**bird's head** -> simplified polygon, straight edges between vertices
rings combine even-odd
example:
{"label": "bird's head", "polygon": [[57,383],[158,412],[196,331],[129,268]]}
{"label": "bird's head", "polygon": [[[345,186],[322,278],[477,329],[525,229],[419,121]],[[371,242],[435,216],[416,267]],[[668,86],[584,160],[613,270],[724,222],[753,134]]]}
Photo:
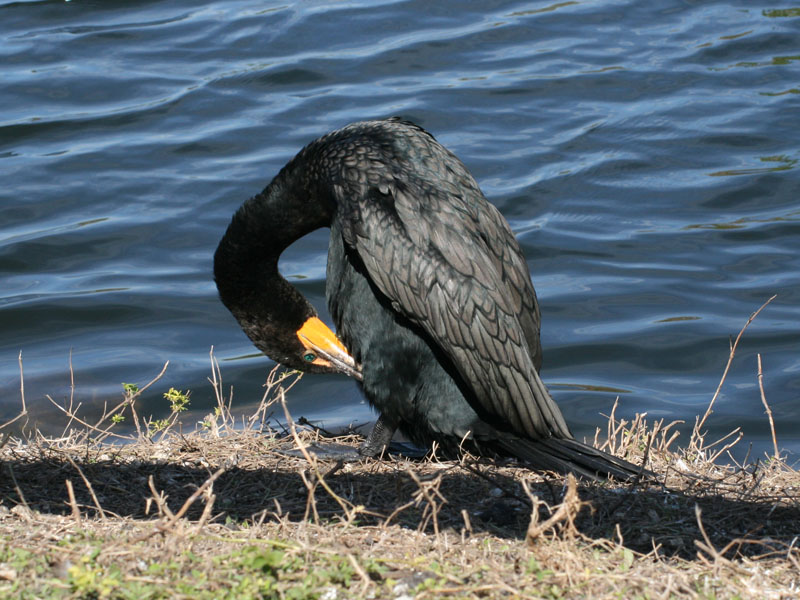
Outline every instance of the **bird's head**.
{"label": "bird's head", "polygon": [[329,373],[341,373],[362,380],[361,368],[332,330],[315,315],[296,321],[289,319],[276,322],[270,319],[256,318],[235,311],[234,313],[243,329],[258,348],[268,356],[282,365],[304,372],[320,374]]}

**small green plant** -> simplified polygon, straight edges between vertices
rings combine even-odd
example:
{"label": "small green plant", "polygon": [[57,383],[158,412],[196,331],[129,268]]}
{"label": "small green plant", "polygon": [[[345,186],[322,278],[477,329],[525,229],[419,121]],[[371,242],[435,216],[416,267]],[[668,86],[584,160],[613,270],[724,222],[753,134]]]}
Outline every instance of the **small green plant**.
{"label": "small green plant", "polygon": [[431,592],[434,596],[437,589],[447,584],[445,579],[432,577],[428,577],[416,586],[415,591],[418,594],[425,592]]}
{"label": "small green plant", "polygon": [[126,395],[133,395],[139,392],[139,388],[138,385],[130,383],[124,383],[123,381],[122,385]]}
{"label": "small green plant", "polygon": [[628,571],[633,564],[634,560],[634,555],[632,551],[626,547],[621,548],[622,561],[618,566],[619,571]]}
{"label": "small green plant", "polygon": [[110,567],[107,572],[94,561],[95,555],[81,557],[79,564],[71,566],[68,570],[69,582],[72,589],[79,597],[96,598],[105,598],[110,596],[122,583],[121,575],[117,566]]}
{"label": "small green plant", "polygon": [[190,391],[185,393],[174,388],[171,388],[162,396],[170,402],[172,412],[175,413],[185,411],[189,404],[189,399]]}
{"label": "small green plant", "polygon": [[543,568],[540,564],[537,559],[531,556],[528,560],[527,564],[525,567],[525,572],[536,577],[537,581],[541,581],[554,574],[553,570]]}
{"label": "small green plant", "polygon": [[257,547],[251,547],[243,550],[240,564],[244,567],[253,571],[259,571],[276,577],[280,570],[284,566],[285,553],[279,550],[272,550],[266,551]]}
{"label": "small green plant", "polygon": [[117,424],[122,422],[125,420],[125,416],[121,414],[114,414],[111,418],[112,423]]}
{"label": "small green plant", "polygon": [[189,407],[189,401],[190,391],[184,392],[171,387],[163,396],[170,404],[171,413],[169,417],[165,419],[156,419],[152,418],[147,422],[147,436],[151,438],[158,433],[165,434],[177,421],[177,414],[184,411]]}
{"label": "small green plant", "polygon": [[168,428],[170,424],[168,419],[162,419],[158,420],[152,420],[147,423],[148,437],[153,437],[156,433],[164,431]]}

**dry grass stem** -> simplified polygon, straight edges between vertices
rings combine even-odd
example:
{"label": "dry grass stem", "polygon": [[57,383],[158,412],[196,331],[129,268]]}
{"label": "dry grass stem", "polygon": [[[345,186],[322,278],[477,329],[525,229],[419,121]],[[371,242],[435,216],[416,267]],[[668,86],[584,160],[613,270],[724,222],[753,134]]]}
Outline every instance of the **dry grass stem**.
{"label": "dry grass stem", "polygon": [[345,514],[346,522],[352,522],[359,512],[363,510],[364,506],[355,506],[332,490],[319,470],[317,458],[309,453],[305,444],[300,438],[297,432],[296,426],[287,406],[284,392],[281,388],[278,393],[284,413],[292,438],[313,472],[315,479],[313,483],[308,480],[304,472],[300,473],[304,484],[308,491],[307,507],[312,508],[315,518],[315,522],[318,522],[319,516],[316,510],[315,492],[317,485],[321,485],[325,490],[339,505]]}
{"label": "dry grass stem", "polygon": [[[143,541],[151,536],[171,530],[174,526],[187,512],[197,499],[213,487],[213,483],[230,467],[228,465],[224,465],[216,471],[199,487],[190,495],[175,514],[167,507],[166,498],[163,493],[156,491],[152,476],[148,479],[148,484],[153,494],[153,498],[158,505],[160,514],[166,515],[166,520],[152,531],[145,535],[137,539],[137,541]],[[206,505],[200,519],[200,523],[204,523],[208,518],[213,503],[214,495],[209,495]]]}
{"label": "dry grass stem", "polygon": [[761,353],[757,354],[758,364],[758,383],[762,402],[765,408],[765,411],[768,417],[773,444],[774,452],[774,456],[777,460],[780,456],[780,452],[778,446],[774,421],[771,409],[767,402],[764,390]]}
{"label": "dry grass stem", "polygon": [[740,331],[730,348],[729,357],[718,385],[703,416],[696,422],[692,436],[692,441],[696,446],[698,451],[702,451],[704,434],[701,431],[704,426],[706,421],[713,411],[713,407],[721,391],[722,387],[730,369],[739,342],[745,331],[762,310],[776,298],[778,294],[775,294],[765,302],[750,316],[745,324]]}
{"label": "dry grass stem", "polygon": [[18,358],[20,377],[20,389],[21,409],[18,415],[12,419],[0,425],[0,431],[10,426],[19,420],[27,416],[28,414],[25,396],[24,383],[24,375],[22,357],[22,352],[20,351]]}
{"label": "dry grass stem", "polygon": [[432,519],[433,525],[434,535],[439,537],[439,523],[438,516],[441,505],[447,503],[447,499],[442,494],[439,488],[441,484],[443,474],[441,471],[433,475],[423,479],[412,470],[408,470],[407,473],[418,487],[418,489],[413,498],[413,505],[418,506],[422,505],[424,500],[424,507],[421,520],[418,526],[418,531],[424,531]]}
{"label": "dry grass stem", "polygon": [[[159,517],[166,517],[169,521],[174,515],[167,503],[167,496],[162,492],[156,489],[154,480],[152,474],[148,478],[148,486],[152,495],[147,500],[145,514],[149,514],[149,508],[152,502],[155,502],[158,511]],[[148,536],[144,536],[143,539],[153,534],[151,532]]]}
{"label": "dry grass stem", "polygon": [[527,546],[533,547],[541,535],[550,530],[555,530],[569,537],[574,537],[577,532],[575,525],[576,518],[582,507],[588,504],[581,501],[578,494],[576,478],[570,473],[566,479],[566,491],[562,503],[556,507],[552,514],[546,521],[539,523],[538,509],[541,502],[530,492],[527,482],[523,481],[524,489],[531,499],[533,504],[530,523],[526,532],[525,539]]}
{"label": "dry grass stem", "polygon": [[70,506],[72,511],[72,515],[76,522],[81,522],[81,513],[77,503],[75,495],[73,486],[71,480],[67,479],[65,482],[68,491],[69,501]]}

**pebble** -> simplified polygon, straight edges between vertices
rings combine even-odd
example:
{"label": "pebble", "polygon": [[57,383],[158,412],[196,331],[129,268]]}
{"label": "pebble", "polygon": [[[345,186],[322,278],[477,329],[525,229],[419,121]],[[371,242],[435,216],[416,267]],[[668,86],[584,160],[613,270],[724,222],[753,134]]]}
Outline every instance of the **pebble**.
{"label": "pebble", "polygon": [[333,587],[328,587],[320,596],[320,600],[337,600],[338,596],[338,592],[337,588]]}

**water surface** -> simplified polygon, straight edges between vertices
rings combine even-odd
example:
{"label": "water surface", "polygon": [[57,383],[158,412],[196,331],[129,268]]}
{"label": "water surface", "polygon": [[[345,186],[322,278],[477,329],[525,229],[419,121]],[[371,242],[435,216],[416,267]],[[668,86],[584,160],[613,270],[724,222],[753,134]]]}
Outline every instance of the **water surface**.
{"label": "water surface", "polygon": [[[757,353],[763,356],[765,393],[776,417],[780,444],[800,452],[800,169],[800,8],[793,4],[738,2],[274,2],[230,0],[213,2],[0,2],[0,177],[0,418],[19,410],[19,352],[24,358],[26,400],[43,430],[58,433],[65,421],[44,395],[62,403],[70,394],[70,356],[74,372],[74,398],[89,416],[121,398],[121,382],[147,383],[170,360],[166,376],[145,395],[143,411],[163,416],[167,405],[159,396],[171,386],[193,392],[189,426],[213,406],[208,351],[214,345],[226,384],[233,384],[236,410],[252,410],[272,362],[259,356],[218,299],[211,277],[211,256],[235,208],[264,185],[308,140],[360,119],[401,115],[423,125],[463,160],[515,229],[529,262],[543,313],[544,376],[578,436],[591,435],[619,395],[619,414],[691,421],[709,402],[728,358],[729,340],[765,300],[779,294],[745,333],[710,424],[715,435],[740,426],[759,452],[772,446],[757,383]],[[330,427],[372,418],[353,383],[342,377],[306,377],[291,394],[291,410]],[[282,259],[282,270],[323,313],[327,231],[319,231],[298,242]]]}

